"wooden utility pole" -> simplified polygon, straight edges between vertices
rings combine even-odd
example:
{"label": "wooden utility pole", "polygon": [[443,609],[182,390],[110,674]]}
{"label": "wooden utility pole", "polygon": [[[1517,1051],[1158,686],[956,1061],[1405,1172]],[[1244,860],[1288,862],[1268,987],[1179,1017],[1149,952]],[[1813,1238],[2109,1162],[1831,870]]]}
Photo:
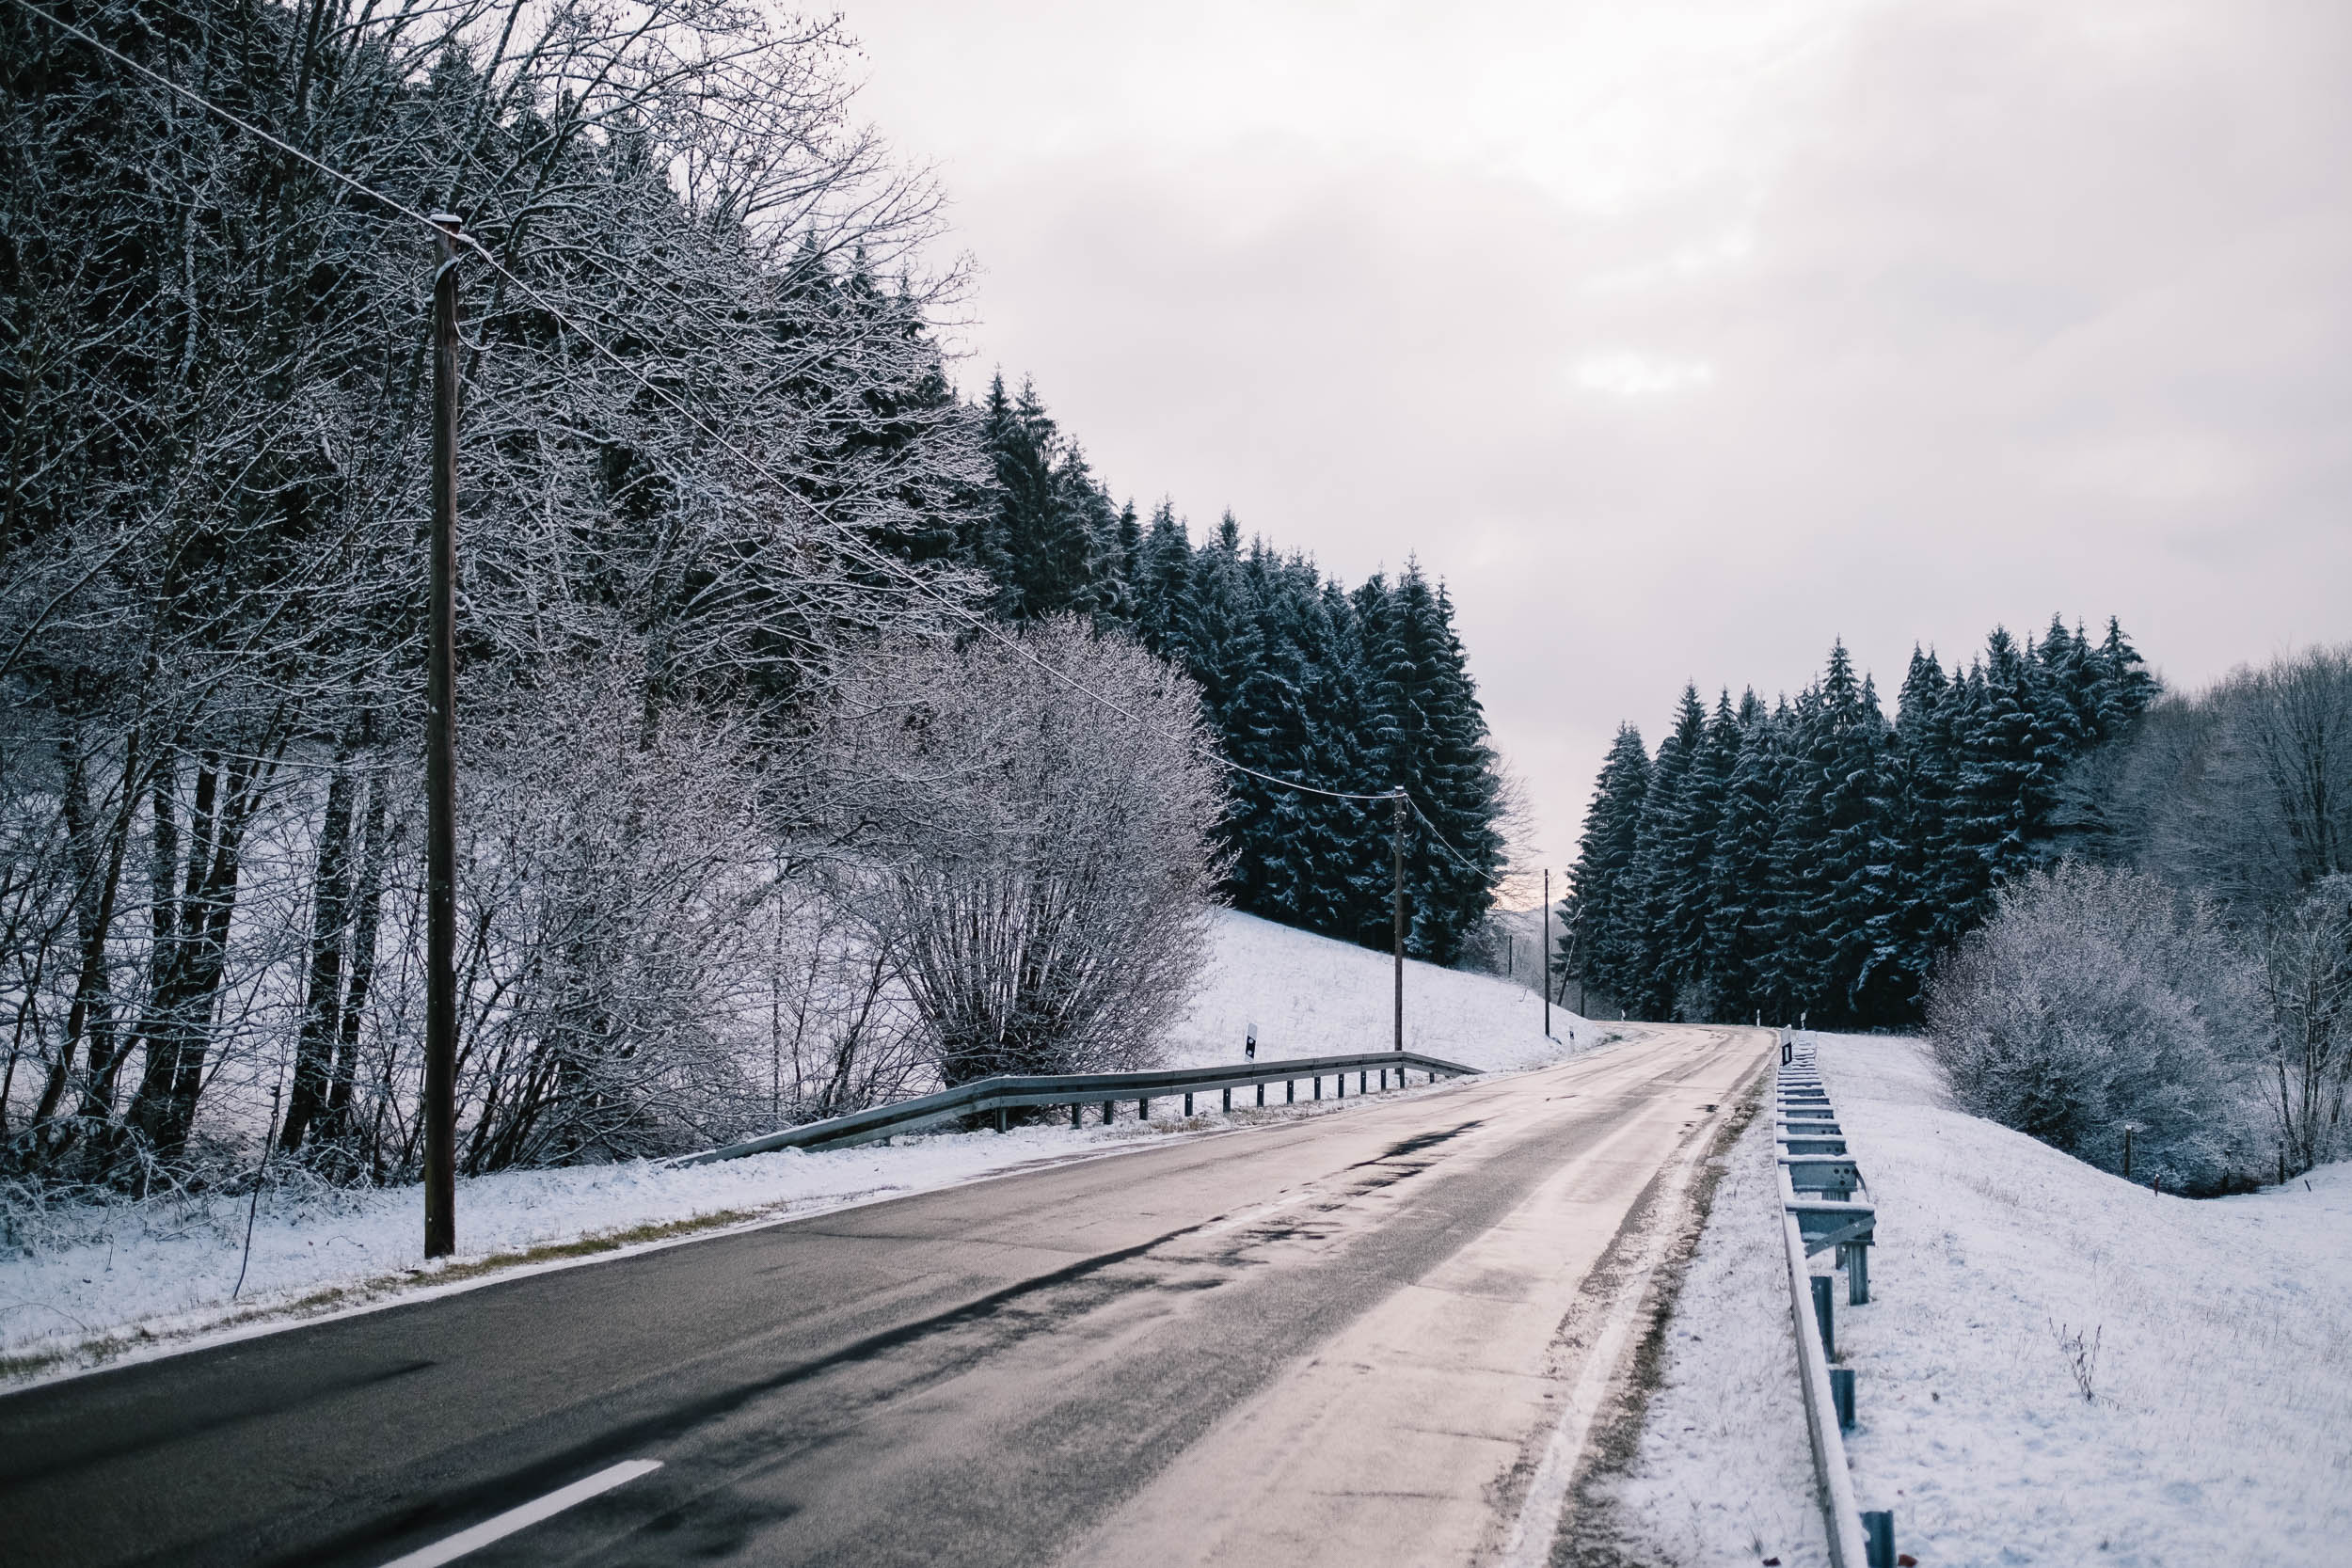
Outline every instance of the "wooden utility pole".
{"label": "wooden utility pole", "polygon": [[1539,987],[1544,998],[1544,1032],[1548,1039],[1551,1035],[1550,1006],[1550,951],[1549,943],[1549,915],[1550,900],[1550,872],[1547,867],[1544,872],[1544,900],[1541,911],[1540,942],[1542,961],[1539,967]]}
{"label": "wooden utility pole", "polygon": [[435,214],[437,267],[433,286],[434,386],[429,600],[426,786],[428,798],[427,1004],[424,1088],[424,1253],[427,1259],[450,1256],[455,1251],[454,1183],[455,933],[455,693],[453,636],[456,506],[456,432],[459,411],[459,353],[457,279],[461,218],[446,213]]}
{"label": "wooden utility pole", "polygon": [[1394,956],[1394,1051],[1404,1051],[1404,948],[1406,927],[1404,895],[1405,832],[1407,797],[1400,785],[1393,793],[1393,827],[1392,839],[1393,860],[1392,910]]}

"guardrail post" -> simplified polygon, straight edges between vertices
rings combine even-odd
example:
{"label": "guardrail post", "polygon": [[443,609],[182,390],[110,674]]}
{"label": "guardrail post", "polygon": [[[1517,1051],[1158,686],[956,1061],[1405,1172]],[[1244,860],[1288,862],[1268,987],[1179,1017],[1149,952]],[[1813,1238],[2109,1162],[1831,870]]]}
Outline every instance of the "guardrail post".
{"label": "guardrail post", "polygon": [[1115,1102],[1107,1100],[1102,1102],[1102,1125],[1107,1128],[1115,1122]]}
{"label": "guardrail post", "polygon": [[1079,1130],[1082,1125],[1082,1106],[1077,1102],[1073,1101],[1070,1106],[1071,1124],[1072,1130]]}
{"label": "guardrail post", "polygon": [[999,1106],[996,1112],[996,1132],[1001,1134],[1009,1132],[1009,1113],[1006,1108]]}
{"label": "guardrail post", "polygon": [[1855,1370],[1850,1368],[1831,1368],[1828,1371],[1840,1431],[1851,1431],[1856,1424],[1855,1406]]}
{"label": "guardrail post", "polygon": [[1892,1510],[1884,1511],[1863,1511],[1861,1516],[1866,1540],[1867,1568],[1897,1568]]}
{"label": "guardrail post", "polygon": [[1379,1070],[1379,1088],[1381,1092],[1386,1092],[1389,1088],[1389,1070],[1385,1068]]}
{"label": "guardrail post", "polygon": [[1809,1275],[1816,1315],[1825,1360],[1835,1361],[1836,1357],[1832,1312],[1832,1278],[1828,1275]]}
{"label": "guardrail post", "polygon": [[1850,1242],[1841,1246],[1849,1278],[1849,1305],[1855,1306],[1867,1304],[1869,1300],[1868,1288],[1867,1259],[1869,1245],[1868,1242]]}

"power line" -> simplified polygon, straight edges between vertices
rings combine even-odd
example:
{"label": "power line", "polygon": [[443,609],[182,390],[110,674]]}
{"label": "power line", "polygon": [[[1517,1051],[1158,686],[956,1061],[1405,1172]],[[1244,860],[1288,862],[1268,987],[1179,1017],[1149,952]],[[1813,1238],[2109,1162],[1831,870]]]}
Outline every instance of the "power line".
{"label": "power line", "polygon": [[1407,794],[1406,798],[1411,810],[1438,846],[1467,869],[1483,879],[1488,874],[1460,851],[1453,847],[1419,805]]}
{"label": "power line", "polygon": [[[1150,721],[1046,660],[989,620],[941,591],[923,575],[857,536],[855,531],[809,504],[768,467],[701,419],[532,285],[515,274],[471,234],[460,234],[457,239],[502,278],[647,391],[765,479],[818,524],[831,531],[866,562],[897,575],[955,616],[1061,683],[1135,724]],[[120,64],[236,129],[289,155],[435,234],[445,232],[432,217],[390,197],[119,52],[82,27],[59,18],[30,0],[13,0],[24,10],[77,38]],[[1352,792],[1328,789],[1273,775],[1233,761],[1206,745],[1193,740],[1188,749],[1222,768],[1290,790],[1341,800],[1375,801],[1389,800],[1397,791]],[[1449,851],[1479,876],[1486,875],[1447,845]],[[1411,808],[1427,822],[1417,803]]]}

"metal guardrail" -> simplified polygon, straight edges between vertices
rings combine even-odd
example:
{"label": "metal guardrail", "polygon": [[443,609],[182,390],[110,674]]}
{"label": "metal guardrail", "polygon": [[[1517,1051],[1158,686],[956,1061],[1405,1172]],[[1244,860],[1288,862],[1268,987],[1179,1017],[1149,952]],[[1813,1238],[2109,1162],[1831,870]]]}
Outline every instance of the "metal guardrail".
{"label": "metal guardrail", "polygon": [[1775,1107],[1778,1182],[1791,1310],[1807,1428],[1828,1536],[1831,1568],[1895,1568],[1892,1512],[1860,1512],[1843,1446],[1843,1431],[1854,1423],[1854,1372],[1836,1367],[1832,1277],[1812,1275],[1808,1257],[1835,1248],[1849,1272],[1849,1305],[1865,1305],[1868,1298],[1867,1253],[1874,1237],[1875,1206],[1852,1198],[1865,1185],[1818,1073],[1812,1047],[1784,1031]]}
{"label": "metal guardrail", "polygon": [[810,1123],[671,1161],[675,1168],[790,1148],[810,1149],[849,1147],[995,1112],[1002,1131],[1012,1109],[1068,1104],[1073,1128],[1081,1125],[1085,1106],[1100,1103],[1106,1123],[1116,1104],[1135,1100],[1147,1119],[1151,1100],[1182,1095],[1188,1117],[1195,1095],[1220,1091],[1223,1110],[1230,1111],[1234,1088],[1256,1088],[1258,1105],[1264,1105],[1266,1085],[1285,1084],[1285,1102],[1295,1102],[1296,1084],[1311,1080],[1312,1099],[1322,1100],[1324,1079],[1334,1079],[1337,1098],[1346,1099],[1348,1074],[1357,1074],[1359,1094],[1387,1090],[1391,1072],[1402,1088],[1412,1071],[1430,1079],[1477,1075],[1480,1069],[1414,1053],[1381,1052],[1223,1066],[1136,1072],[990,1077],[921,1097]]}

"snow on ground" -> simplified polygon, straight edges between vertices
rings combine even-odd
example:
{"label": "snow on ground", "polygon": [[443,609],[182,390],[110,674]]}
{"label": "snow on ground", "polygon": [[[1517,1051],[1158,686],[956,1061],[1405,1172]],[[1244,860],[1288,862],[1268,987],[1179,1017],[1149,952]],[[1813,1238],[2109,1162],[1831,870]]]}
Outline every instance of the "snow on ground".
{"label": "snow on ground", "polygon": [[[1208,1065],[1240,1060],[1248,1027],[1255,1022],[1261,1059],[1385,1050],[1393,1042],[1393,958],[1232,911],[1219,911],[1215,922],[1210,970],[1190,1014],[1171,1032],[1171,1065]],[[1595,1043],[1601,1030],[1556,1006],[1551,1009],[1554,1039],[1543,1035],[1544,999],[1523,986],[1490,976],[1453,971],[1408,959],[1406,965],[1406,1048],[1488,1071],[1534,1066]]]}
{"label": "snow on ground", "polygon": [[[1925,1564],[2312,1565],[2352,1562],[2352,1164],[2330,1166],[2275,1190],[2213,1201],[2157,1196],[2001,1127],[1948,1108],[1915,1040],[1820,1036],[1819,1064],[1879,1212],[1869,1306],[1838,1311],[1839,1349],[1858,1370],[1859,1428],[1848,1440],[1862,1508],[1894,1508],[1898,1547]],[[2096,1348],[2079,1387],[2070,1340]]]}
{"label": "snow on ground", "polygon": [[[460,1256],[450,1265],[423,1268],[420,1189],[272,1188],[262,1196],[248,1266],[242,1259],[248,1198],[227,1196],[70,1209],[34,1223],[0,1259],[0,1377],[35,1375],[222,1331],[235,1324],[364,1306],[482,1272],[481,1264],[597,1238],[603,1248],[659,1243],[660,1228],[756,1223],[977,1180],[1034,1163],[1138,1148],[1162,1136],[1285,1116],[1343,1113],[1352,1098],[1136,1126],[1031,1127],[1011,1132],[909,1137],[895,1145],[815,1153],[790,1151],[673,1171],[648,1162],[491,1175],[458,1184]],[[1214,959],[1191,1014],[1173,1033],[1170,1066],[1238,1061],[1245,1024],[1257,1022],[1261,1060],[1380,1049],[1391,1043],[1393,971],[1381,955],[1222,911],[1216,923]],[[1529,1066],[1565,1054],[1571,1024],[1585,1046],[1599,1033],[1555,1008],[1559,1043],[1543,1038],[1541,997],[1503,981],[1408,963],[1406,978],[1407,1042],[1412,1049],[1489,1070]],[[1180,1110],[1173,1099],[1154,1103],[1165,1117]]]}
{"label": "snow on ground", "polygon": [[1594,1488],[1607,1513],[1603,1533],[1618,1537],[1626,1560],[1664,1565],[1752,1564],[1772,1558],[1788,1568],[1809,1568],[1828,1560],[1824,1526],[1817,1504],[1790,1322],[1770,1112],[1754,1118],[1727,1153],[1711,1209],[1671,1312],[1657,1387],[1651,1392],[1637,1449],[1622,1474]]}

